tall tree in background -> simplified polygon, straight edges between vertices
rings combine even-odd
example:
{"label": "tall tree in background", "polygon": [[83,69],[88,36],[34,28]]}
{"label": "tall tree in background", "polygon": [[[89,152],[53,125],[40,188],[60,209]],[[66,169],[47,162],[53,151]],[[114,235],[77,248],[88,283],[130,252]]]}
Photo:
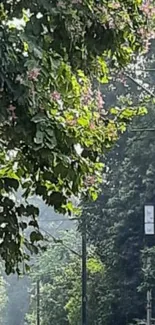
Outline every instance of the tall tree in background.
{"label": "tall tree in background", "polygon": [[[54,324],[52,325],[61,324],[68,325],[69,322],[67,314],[66,305],[71,297],[72,299],[74,289],[79,297],[81,289],[80,288],[79,295],[76,290],[76,281],[80,282],[80,264],[81,244],[81,240],[77,236],[79,235],[74,231],[69,231],[71,232],[58,234],[61,239],[55,243],[51,243],[48,248],[46,252],[39,257],[37,262],[32,271],[31,276],[31,280],[33,284],[32,288],[33,288],[30,306],[30,311],[26,318],[27,319],[26,323],[31,324],[36,323],[37,307],[36,284],[39,279],[40,281],[40,318],[41,324]],[[72,253],[75,251],[77,254]]]}
{"label": "tall tree in background", "polygon": [[[37,227],[36,217],[38,213],[38,209],[29,204],[25,205],[15,201],[13,194],[20,186],[23,190],[25,199],[34,194],[40,195],[47,204],[64,213],[74,211],[71,201],[71,195],[96,197],[97,186],[101,179],[102,166],[99,160],[105,149],[118,139],[120,132],[125,130],[127,121],[137,114],[145,113],[143,107],[138,110],[126,104],[121,104],[119,114],[114,110],[107,116],[103,108],[103,100],[100,90],[100,83],[107,83],[109,78],[109,70],[117,72],[120,67],[128,65],[136,55],[148,46],[148,39],[152,37],[154,10],[151,4],[143,5],[141,0],[97,1],[93,0],[75,1],[68,0],[64,1],[39,0],[33,1],[22,0],[18,1],[2,0],[0,7],[0,89],[0,130],[1,134],[0,177],[0,217],[2,226],[0,230],[1,246],[0,255],[5,260],[7,273],[17,270],[19,273],[19,267],[23,259],[28,259],[28,250],[37,252],[33,244],[41,240],[42,236]],[[29,239],[24,239],[24,229],[29,226],[34,227]],[[23,28],[17,28],[18,18],[23,18],[24,24]],[[96,80],[95,87],[92,81]],[[26,217],[23,222],[22,216]]]}
{"label": "tall tree in background", "polygon": [[8,298],[7,296],[7,292],[6,287],[7,285],[2,276],[1,274],[0,279],[0,324],[5,324],[4,321],[6,312],[7,298]]}
{"label": "tall tree in background", "polygon": [[[78,233],[74,231],[69,231],[67,234],[61,233],[61,237],[65,246],[58,244],[54,248],[51,243],[47,252],[40,257],[37,264],[32,271],[31,279],[33,282],[33,287],[30,304],[30,309],[27,315],[25,324],[35,325],[36,323],[37,300],[36,293],[36,283],[39,278],[40,280],[40,323],[46,325],[46,324],[61,325],[81,325],[81,246],[81,239]],[[89,249],[87,268],[88,272],[88,285],[89,291],[88,295],[89,307],[88,320],[90,325],[95,325],[100,324],[99,320],[100,316],[98,313],[98,306],[100,305],[98,299],[98,292],[94,290],[95,286],[100,283],[101,285],[104,277],[104,268],[101,262],[93,256],[94,251]]]}
{"label": "tall tree in background", "polygon": [[[120,140],[115,148],[107,157],[107,164],[109,167],[109,173],[106,180],[107,185],[102,187],[102,193],[97,202],[87,207],[87,215],[88,235],[90,242],[94,244],[96,248],[96,252],[100,257],[105,266],[105,271],[107,275],[104,290],[100,290],[100,297],[105,297],[106,304],[102,306],[102,321],[109,325],[116,324],[128,324],[136,318],[140,319],[145,318],[146,298],[146,291],[139,292],[138,288],[140,287],[144,280],[142,270],[142,257],[141,252],[145,246],[143,230],[143,205],[148,202],[155,203],[155,185],[154,181],[155,167],[155,152],[154,131],[144,131],[148,128],[154,128],[155,115],[154,108],[154,104],[149,109],[149,114],[143,118],[139,119],[132,124],[131,128],[141,128],[145,130],[135,133],[130,131]],[[151,77],[154,83],[154,76],[152,71]]]}

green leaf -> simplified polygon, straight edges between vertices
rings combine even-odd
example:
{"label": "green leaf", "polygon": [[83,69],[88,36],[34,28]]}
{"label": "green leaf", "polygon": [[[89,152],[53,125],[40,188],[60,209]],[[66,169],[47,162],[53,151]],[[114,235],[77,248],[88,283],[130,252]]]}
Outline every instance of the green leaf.
{"label": "green leaf", "polygon": [[55,134],[53,129],[51,128],[46,128],[45,131],[49,137],[55,137]]}
{"label": "green leaf", "polygon": [[94,258],[89,258],[87,262],[87,266],[89,271],[92,273],[99,273],[104,271],[104,266],[101,262],[101,261]]}
{"label": "green leaf", "polygon": [[32,243],[36,242],[44,240],[43,239],[43,235],[39,232],[37,232],[33,231],[32,233],[31,231],[30,238],[30,239]]}
{"label": "green leaf", "polygon": [[14,200],[12,200],[7,197],[5,197],[4,200],[4,204],[7,208],[8,205],[9,209],[12,209],[15,205],[16,204],[12,201]]}
{"label": "green leaf", "polygon": [[[51,150],[55,148],[57,144],[56,140],[52,139],[51,140],[50,142],[48,141],[45,142],[47,147],[47,148],[51,149]],[[52,140],[53,140],[53,141],[52,142]]]}
{"label": "green leaf", "polygon": [[36,132],[36,137],[34,138],[34,142],[37,144],[43,144],[44,137],[44,133],[39,130]]}
{"label": "green leaf", "polygon": [[36,227],[34,228],[39,228],[38,223],[36,220],[32,220],[29,222],[29,226]]}
{"label": "green leaf", "polygon": [[98,193],[96,192],[91,191],[91,196],[94,202],[98,197]]}
{"label": "green leaf", "polygon": [[33,215],[34,215],[38,216],[39,214],[39,209],[33,205],[27,205],[26,207],[26,211],[28,216]]}
{"label": "green leaf", "polygon": [[27,228],[27,223],[25,222],[20,222],[19,225],[23,231],[24,230]]}
{"label": "green leaf", "polygon": [[83,117],[79,117],[81,118],[77,118],[79,119],[77,120],[78,124],[84,127],[89,125],[89,120]]}
{"label": "green leaf", "polygon": [[[19,186],[19,181],[18,180],[13,178],[6,177],[2,180],[4,180],[4,185],[7,189],[11,188],[15,188],[14,189],[16,192]],[[14,174],[13,175],[14,177]]]}
{"label": "green leaf", "polygon": [[115,107],[116,108],[111,108],[110,111],[110,113],[114,115],[118,115],[118,114],[120,111],[120,109]]}
{"label": "green leaf", "polygon": [[36,114],[31,120],[32,122],[37,123],[45,122],[46,120],[46,118],[44,114],[40,113]]}

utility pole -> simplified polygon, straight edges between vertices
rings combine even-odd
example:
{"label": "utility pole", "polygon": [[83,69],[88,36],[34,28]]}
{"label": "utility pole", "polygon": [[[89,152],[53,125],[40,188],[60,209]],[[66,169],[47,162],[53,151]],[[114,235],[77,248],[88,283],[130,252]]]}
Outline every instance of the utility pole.
{"label": "utility pole", "polygon": [[147,325],[151,325],[152,321],[152,297],[151,290],[148,290],[147,293]]}
{"label": "utility pole", "polygon": [[[144,206],[144,229],[147,246],[150,247],[152,246],[151,239],[155,235],[155,231],[154,212],[154,205],[150,204],[148,204]],[[148,288],[147,291],[147,316],[146,323],[147,325],[151,325],[152,323],[152,292],[150,288]],[[147,265],[148,271],[149,271],[151,264],[151,260],[149,256],[147,258]]]}
{"label": "utility pole", "polygon": [[40,282],[41,281],[37,280],[37,325],[40,325]]}
{"label": "utility pole", "polygon": [[86,260],[87,260],[86,253],[86,218],[84,215],[82,218],[82,325],[87,325],[87,277]]}
{"label": "utility pole", "polygon": [[[152,321],[152,293],[150,289],[148,289],[147,292],[147,325],[151,325]],[[150,257],[147,257],[147,267],[149,270],[151,262]]]}

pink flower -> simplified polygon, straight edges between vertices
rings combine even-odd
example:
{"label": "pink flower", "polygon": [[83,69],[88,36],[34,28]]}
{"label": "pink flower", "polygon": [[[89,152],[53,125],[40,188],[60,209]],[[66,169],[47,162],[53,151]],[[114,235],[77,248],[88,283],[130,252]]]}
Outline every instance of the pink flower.
{"label": "pink flower", "polygon": [[18,118],[17,117],[15,113],[16,107],[11,104],[10,105],[8,108],[8,109],[11,114],[10,120],[13,121],[14,121]]}
{"label": "pink flower", "polygon": [[148,0],[146,3],[141,6],[141,10],[149,17],[150,17],[155,13],[155,9],[152,5],[151,7],[151,2],[152,1]]}
{"label": "pink flower", "polygon": [[66,122],[68,126],[75,126],[77,124],[77,120],[75,119],[71,120],[67,120]]}
{"label": "pink flower", "polygon": [[139,29],[139,31],[140,35],[144,38],[148,36],[147,35],[148,33],[146,29],[142,27],[142,28]]}
{"label": "pink flower", "polygon": [[84,105],[87,105],[91,102],[92,98],[92,92],[91,88],[88,88],[87,92],[83,95],[82,102]]}
{"label": "pink flower", "polygon": [[16,107],[11,104],[8,108],[9,111],[13,113],[14,113],[14,112],[16,109]]}
{"label": "pink flower", "polygon": [[56,91],[54,91],[51,95],[51,100],[52,98],[55,102],[56,101],[60,100],[60,93]]}
{"label": "pink flower", "polygon": [[153,30],[151,31],[146,30],[148,29],[142,28],[139,30],[139,32],[142,37],[144,47],[144,51],[145,53],[148,52],[149,49],[151,44],[150,40],[155,38],[155,32]]}
{"label": "pink flower", "polygon": [[28,74],[28,79],[32,81],[37,81],[38,79],[39,74],[40,76],[40,69],[39,68],[35,68],[30,71],[28,71],[27,76]]}
{"label": "pink flower", "polygon": [[119,9],[121,7],[120,3],[113,3],[113,8],[115,9]]}
{"label": "pink flower", "polygon": [[84,182],[85,186],[91,186],[95,184],[96,179],[94,175],[92,176],[88,176],[86,177]]}
{"label": "pink flower", "polygon": [[141,10],[146,14],[148,15],[150,11],[150,1],[148,0],[146,3],[141,6]]}
{"label": "pink flower", "polygon": [[103,107],[105,102],[104,101],[101,93],[98,89],[97,94],[97,96],[96,97],[98,109],[101,110]]}
{"label": "pink flower", "polygon": [[123,83],[123,84],[126,88],[127,84],[124,74],[123,76],[123,73],[120,73],[118,76],[118,81],[122,83]]}
{"label": "pink flower", "polygon": [[92,121],[90,124],[90,129],[93,130],[95,129],[95,125]]}

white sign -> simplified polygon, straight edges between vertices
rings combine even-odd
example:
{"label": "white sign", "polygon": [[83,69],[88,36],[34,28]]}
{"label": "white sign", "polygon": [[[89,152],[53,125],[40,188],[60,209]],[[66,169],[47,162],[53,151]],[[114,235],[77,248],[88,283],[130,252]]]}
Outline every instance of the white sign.
{"label": "white sign", "polygon": [[146,205],[145,208],[144,213],[145,219],[145,223],[153,223],[154,225],[154,206],[148,205]]}
{"label": "white sign", "polygon": [[148,235],[154,235],[155,231],[154,233],[154,224],[148,223],[146,224],[145,225],[145,234]]}
{"label": "white sign", "polygon": [[144,210],[144,225],[145,235],[153,235],[155,234],[154,219],[154,206],[152,205],[145,205]]}

